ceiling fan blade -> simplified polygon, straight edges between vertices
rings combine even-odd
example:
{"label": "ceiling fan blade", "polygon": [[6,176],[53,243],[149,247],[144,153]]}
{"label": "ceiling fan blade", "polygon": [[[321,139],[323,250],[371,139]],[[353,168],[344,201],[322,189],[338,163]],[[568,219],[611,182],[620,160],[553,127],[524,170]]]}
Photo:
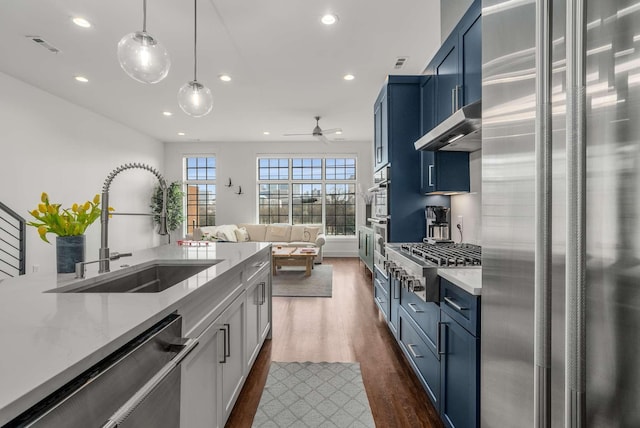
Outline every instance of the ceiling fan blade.
{"label": "ceiling fan blade", "polygon": [[326,144],[329,144],[331,142],[327,137],[322,134],[320,135],[315,136],[316,138]]}
{"label": "ceiling fan blade", "polygon": [[285,136],[309,136],[313,134],[305,133],[286,133],[282,135]]}
{"label": "ceiling fan blade", "polygon": [[333,128],[331,129],[322,130],[323,134],[330,134],[340,132],[343,130],[340,128]]}

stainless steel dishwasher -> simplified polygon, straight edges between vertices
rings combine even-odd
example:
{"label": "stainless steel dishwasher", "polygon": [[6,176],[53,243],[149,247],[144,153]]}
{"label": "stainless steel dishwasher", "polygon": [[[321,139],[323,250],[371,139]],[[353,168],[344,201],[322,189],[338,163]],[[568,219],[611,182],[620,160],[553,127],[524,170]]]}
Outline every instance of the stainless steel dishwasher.
{"label": "stainless steel dishwasher", "polygon": [[198,340],[182,338],[182,316],[172,314],[53,393],[9,423],[5,427],[90,428],[134,427],[175,428],[180,425],[180,363],[197,344]]}

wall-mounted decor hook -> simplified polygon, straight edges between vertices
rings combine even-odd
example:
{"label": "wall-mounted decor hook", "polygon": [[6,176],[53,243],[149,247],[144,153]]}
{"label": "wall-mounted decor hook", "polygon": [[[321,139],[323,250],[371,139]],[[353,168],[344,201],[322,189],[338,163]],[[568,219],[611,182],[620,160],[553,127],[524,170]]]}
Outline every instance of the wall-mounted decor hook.
{"label": "wall-mounted decor hook", "polygon": [[224,186],[228,187],[232,187],[232,181],[230,177],[229,176],[228,183]]}
{"label": "wall-mounted decor hook", "polygon": [[242,187],[240,186],[238,186],[238,191],[234,193],[238,194],[236,195],[241,195],[243,194],[242,189]]}

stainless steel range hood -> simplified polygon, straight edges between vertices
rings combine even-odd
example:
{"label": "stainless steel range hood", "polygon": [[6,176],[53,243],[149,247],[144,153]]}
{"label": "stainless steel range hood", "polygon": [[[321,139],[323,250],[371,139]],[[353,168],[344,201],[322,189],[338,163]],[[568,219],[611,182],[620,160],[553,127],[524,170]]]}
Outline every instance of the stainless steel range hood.
{"label": "stainless steel range hood", "polygon": [[458,110],[414,143],[415,150],[432,151],[442,150],[445,151],[457,151],[472,152],[481,149],[481,126],[482,122],[481,115],[482,106],[481,101],[477,101]]}

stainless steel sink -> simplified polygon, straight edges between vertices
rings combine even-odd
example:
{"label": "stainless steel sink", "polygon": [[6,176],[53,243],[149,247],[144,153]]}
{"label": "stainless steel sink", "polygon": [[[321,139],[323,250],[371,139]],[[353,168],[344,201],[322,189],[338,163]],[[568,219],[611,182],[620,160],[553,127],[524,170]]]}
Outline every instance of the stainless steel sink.
{"label": "stainless steel sink", "polygon": [[155,293],[163,291],[183,281],[220,262],[220,259],[194,262],[158,262],[130,271],[123,275],[114,274],[103,277],[92,278],[54,290],[49,290],[50,292],[67,293]]}

